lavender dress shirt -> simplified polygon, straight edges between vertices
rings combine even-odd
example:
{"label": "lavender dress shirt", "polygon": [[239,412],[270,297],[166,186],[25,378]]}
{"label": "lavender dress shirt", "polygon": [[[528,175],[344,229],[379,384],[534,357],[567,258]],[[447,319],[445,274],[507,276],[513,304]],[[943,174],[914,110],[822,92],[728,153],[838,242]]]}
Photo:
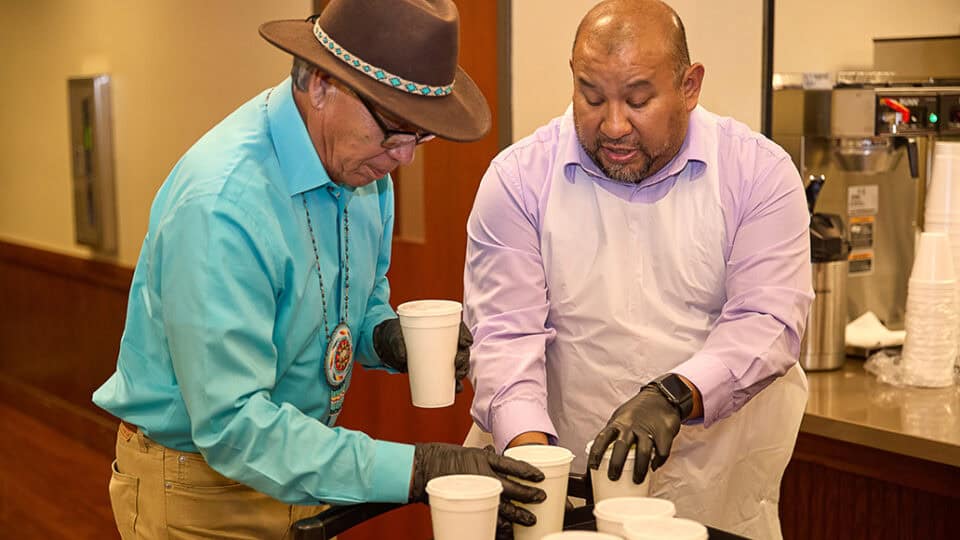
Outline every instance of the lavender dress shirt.
{"label": "lavender dress shirt", "polygon": [[[542,431],[556,442],[558,432],[547,408],[547,357],[558,331],[551,318],[562,311],[547,284],[544,225],[555,183],[589,177],[606,193],[628,203],[654,205],[678,185],[678,178],[715,174],[719,179],[719,198],[723,222],[721,271],[702,277],[722,284],[716,313],[709,315],[709,328],[701,347],[669,370],[690,379],[703,394],[704,429],[736,412],[764,388],[796,364],[802,334],[813,295],[809,262],[808,216],[800,177],[788,155],[777,145],[733,119],[718,117],[699,107],[691,113],[688,131],[679,153],[665,167],[638,185],[625,185],[608,180],[578,144],[571,110],[503,151],[493,160],[481,183],[468,224],[467,263],[465,273],[465,318],[475,337],[471,358],[475,397],[471,413],[478,426],[491,433],[499,450],[524,431]],[[587,228],[599,226],[586,216],[570,214],[571,226]],[[583,379],[579,394],[606,390],[601,382]],[[657,373],[628,383],[634,392]],[[664,243],[658,249],[687,249],[687,245]],[[670,321],[664,321],[662,331],[671,332]],[[623,265],[633,263],[625,254]],[[692,210],[689,220],[700,217]]]}

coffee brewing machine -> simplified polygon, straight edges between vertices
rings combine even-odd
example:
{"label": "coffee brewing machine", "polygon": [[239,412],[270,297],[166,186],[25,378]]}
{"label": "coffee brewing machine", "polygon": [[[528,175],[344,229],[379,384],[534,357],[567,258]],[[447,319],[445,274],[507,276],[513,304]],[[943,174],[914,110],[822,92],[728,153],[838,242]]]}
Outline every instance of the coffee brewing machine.
{"label": "coffee brewing machine", "polygon": [[870,310],[891,330],[902,329],[904,325],[907,285],[912,264],[916,237],[923,224],[925,189],[936,137],[960,137],[960,86],[878,80],[869,73],[840,74],[827,88],[784,85],[773,93],[772,136],[792,157],[806,183],[822,183],[816,203],[816,212],[841,216],[849,245],[846,285],[847,320],[832,323],[842,325]]}

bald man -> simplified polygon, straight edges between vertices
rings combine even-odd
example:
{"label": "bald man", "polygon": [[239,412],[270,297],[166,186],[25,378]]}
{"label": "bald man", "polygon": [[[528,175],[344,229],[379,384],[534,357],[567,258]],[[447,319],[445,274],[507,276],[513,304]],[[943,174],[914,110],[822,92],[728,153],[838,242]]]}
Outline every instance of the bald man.
{"label": "bald man", "polygon": [[[469,221],[465,284],[466,320],[476,338],[470,355],[475,396],[471,414],[499,449],[520,444],[559,444],[577,453],[574,469],[597,468],[604,451],[612,448],[610,479],[627,474],[638,484],[649,478],[650,494],[674,500],[680,516],[754,538],[779,538],[778,504],[780,480],[792,452],[807,397],[806,379],[797,364],[801,336],[813,296],[809,263],[808,216],[801,180],[786,151],[738,121],[710,113],[698,104],[705,67],[690,61],[683,24],[676,13],[662,1],[614,0],[597,4],[579,24],[570,62],[574,88],[571,109],[496,156],[482,180]],[[631,470],[623,470],[629,450],[638,456]]]}

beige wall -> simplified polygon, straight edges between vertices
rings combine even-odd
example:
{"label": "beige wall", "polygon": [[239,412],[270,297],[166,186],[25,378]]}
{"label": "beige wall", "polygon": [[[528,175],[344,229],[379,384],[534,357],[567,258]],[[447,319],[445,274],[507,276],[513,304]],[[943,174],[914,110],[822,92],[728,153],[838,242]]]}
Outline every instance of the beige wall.
{"label": "beige wall", "polygon": [[906,2],[899,0],[777,0],[775,12],[775,37],[774,71],[779,72],[825,71],[830,72],[852,69],[870,69],[873,64],[873,38],[880,38],[960,34],[960,0],[913,0]]}
{"label": "beige wall", "polygon": [[[264,19],[301,17],[310,12],[311,0],[240,1],[234,0],[164,0],[159,2],[102,0],[33,0],[0,4],[0,190],[0,239],[82,256],[89,252],[74,242],[66,88],[67,77],[105,72],[112,75],[119,245],[118,262],[133,266],[146,228],[150,201],[174,162],[208,128],[255,93],[286,76],[289,58],[260,39],[255,30]],[[872,65],[872,37],[960,33],[960,3],[956,0],[915,0],[908,15],[894,0],[780,0],[776,1],[775,64],[776,71],[833,70]],[[760,120],[761,0],[672,0],[686,25],[692,59],[704,63],[707,72],[701,102],[712,111],[735,117],[758,129]],[[518,139],[564,110],[572,91],[567,61],[576,24],[596,0],[512,0],[513,139]]]}
{"label": "beige wall", "polygon": [[[873,37],[960,34],[960,0],[916,0],[906,4],[899,0],[775,0],[774,70],[779,72],[826,71],[869,68],[873,63]],[[761,125],[762,0],[666,0],[678,11],[686,26],[691,59],[705,64],[706,74],[701,103],[714,112],[735,117],[757,130]],[[579,20],[598,0],[513,0],[513,134],[515,140],[525,136],[549,119],[561,113],[569,102],[572,91],[568,62],[571,43]]]}
{"label": "beige wall", "polygon": [[[756,129],[760,127],[762,12],[762,0],[673,0],[668,2],[678,12],[686,28],[691,60],[705,65],[706,71],[701,103],[716,113],[735,117]],[[513,24],[512,44],[513,50],[513,135],[515,140],[528,134],[551,118],[562,113],[570,101],[572,86],[568,62],[576,27],[583,15],[595,4],[597,0],[513,0],[512,10]]]}
{"label": "beige wall", "polygon": [[67,103],[67,78],[105,72],[112,75],[115,167],[118,225],[118,262],[130,267],[135,263],[146,227],[151,199],[176,160],[193,142],[221,118],[265,87],[273,85],[289,72],[289,57],[260,38],[256,29],[265,19],[302,18],[311,12],[311,0],[275,0],[268,2],[225,0],[118,1],[114,0],[34,0],[3,2],[0,6],[0,193],[0,239],[85,257],[89,252],[74,242]]}

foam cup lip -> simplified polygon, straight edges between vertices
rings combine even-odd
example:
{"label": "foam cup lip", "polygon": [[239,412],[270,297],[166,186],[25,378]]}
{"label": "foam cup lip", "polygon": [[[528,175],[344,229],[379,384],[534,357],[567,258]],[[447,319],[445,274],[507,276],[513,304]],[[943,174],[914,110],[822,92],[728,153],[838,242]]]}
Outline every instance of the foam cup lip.
{"label": "foam cup lip", "polygon": [[951,155],[960,157],[960,142],[944,141],[936,141],[934,155],[941,155],[946,156]]}
{"label": "foam cup lip", "polygon": [[509,448],[504,452],[504,456],[514,459],[526,462],[537,467],[554,467],[568,464],[574,460],[574,454],[564,447],[545,445],[525,445]]}
{"label": "foam cup lip", "polygon": [[[631,446],[626,457],[626,461],[634,461],[636,457],[636,446]],[[614,445],[611,443],[606,449],[602,458],[603,459],[609,459],[612,457],[613,447]],[[585,450],[587,456],[589,456],[591,450],[593,445],[593,439],[587,443]]]}
{"label": "foam cup lip", "polygon": [[471,500],[487,498],[499,495],[503,489],[501,482],[495,478],[479,475],[458,474],[442,476],[432,479],[427,483],[426,490],[429,495],[451,500]]}
{"label": "foam cup lip", "polygon": [[460,313],[462,309],[461,303],[449,300],[418,300],[416,301],[406,302],[397,307],[397,312],[399,316],[414,318],[443,316]]}
{"label": "foam cup lip", "polygon": [[934,288],[938,289],[949,288],[949,284],[955,284],[958,279],[948,280],[928,280],[917,278],[912,278],[908,280],[908,286],[917,286],[921,288]]}
{"label": "foam cup lip", "polygon": [[660,539],[683,540],[705,540],[709,537],[705,526],[693,520],[673,517],[669,518],[646,518],[640,517],[628,519],[624,523],[624,529],[627,539],[634,540]]}
{"label": "foam cup lip", "polygon": [[960,150],[960,144],[947,145],[941,146],[938,142],[933,158],[933,163],[929,175],[929,179],[925,205],[925,217],[935,221],[945,221],[955,217],[960,206]]}
{"label": "foam cup lip", "polygon": [[614,497],[597,502],[594,508],[595,517],[609,521],[624,521],[626,517],[638,516],[649,517],[673,517],[676,512],[675,504],[669,500],[652,497]]}
{"label": "foam cup lip", "polygon": [[621,537],[605,533],[589,531],[565,531],[548,534],[542,537],[541,540],[621,540]]}
{"label": "foam cup lip", "polygon": [[[942,227],[947,226],[952,226],[957,225],[956,218],[960,217],[960,209],[945,211],[927,209],[924,213],[926,227],[933,225]],[[932,231],[923,231],[927,233]]]}

